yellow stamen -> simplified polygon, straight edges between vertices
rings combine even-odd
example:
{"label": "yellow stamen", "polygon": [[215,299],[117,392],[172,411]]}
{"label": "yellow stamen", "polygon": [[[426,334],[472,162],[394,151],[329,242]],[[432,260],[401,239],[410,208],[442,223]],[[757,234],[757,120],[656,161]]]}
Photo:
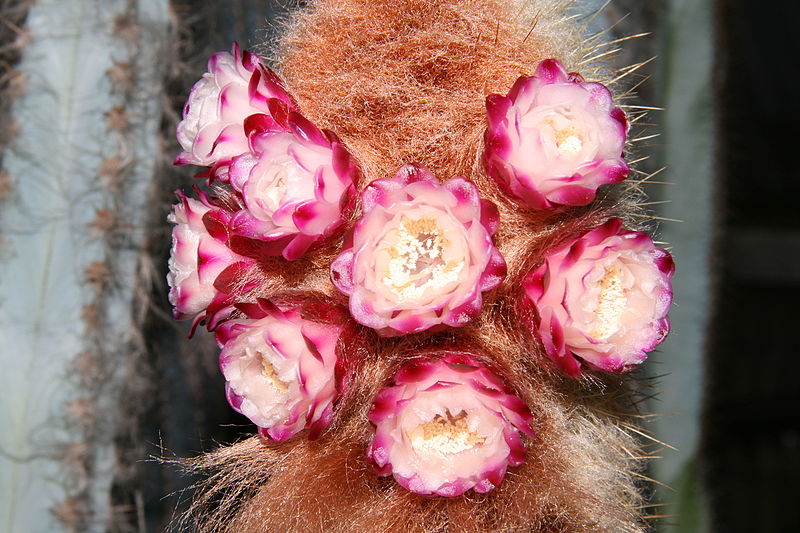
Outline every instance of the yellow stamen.
{"label": "yellow stamen", "polygon": [[404,218],[395,233],[397,240],[387,251],[391,259],[383,278],[383,283],[398,296],[403,299],[419,298],[430,287],[440,288],[455,280],[464,265],[463,261],[445,261],[443,257],[445,248],[450,244],[434,218],[423,218],[415,220]]}
{"label": "yellow stamen", "polygon": [[628,303],[622,281],[620,269],[616,266],[605,267],[605,274],[600,283],[599,301],[595,311],[597,319],[595,328],[590,335],[595,338],[605,339],[611,336],[619,329],[621,317]]}
{"label": "yellow stamen", "polygon": [[583,144],[580,133],[578,130],[572,127],[569,127],[564,129],[555,130],[555,137],[558,151],[561,153],[576,154],[582,150]]}
{"label": "yellow stamen", "polygon": [[431,420],[420,425],[413,429],[408,435],[414,448],[424,453],[455,454],[479,446],[485,442],[485,438],[476,433],[470,431],[468,425],[468,415],[463,411],[454,418],[448,411],[445,417],[437,415]]}
{"label": "yellow stamen", "polygon": [[289,384],[280,380],[274,367],[263,354],[259,353],[257,355],[261,357],[262,367],[262,374],[270,383],[274,387],[281,392],[288,392]]}

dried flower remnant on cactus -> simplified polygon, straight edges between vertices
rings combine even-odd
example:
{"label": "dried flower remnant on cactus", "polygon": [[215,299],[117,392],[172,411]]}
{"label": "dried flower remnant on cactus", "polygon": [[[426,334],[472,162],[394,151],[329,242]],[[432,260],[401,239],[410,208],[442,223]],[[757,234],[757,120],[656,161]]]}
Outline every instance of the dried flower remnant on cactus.
{"label": "dried flower remnant on cactus", "polygon": [[249,151],[233,159],[229,171],[230,186],[241,196],[245,207],[234,216],[230,226],[232,232],[243,237],[261,241],[266,254],[281,255],[288,260],[294,260],[304,255],[311,246],[332,234],[342,225],[346,212],[354,201],[356,168],[348,152],[331,132],[322,131],[281,102],[274,100],[269,104],[273,115],[256,114],[249,117],[244,125],[249,141]]}
{"label": "dried flower remnant on cactus", "polygon": [[[290,107],[294,106],[293,100],[284,88],[280,79],[253,54],[241,49],[234,43],[232,53],[218,52],[209,59],[208,70],[193,87],[184,108],[183,117],[177,128],[177,137],[184,151],[175,159],[175,164],[192,164],[202,166],[224,166],[234,157],[248,151],[248,142],[243,125],[246,118],[255,113],[269,113],[269,99],[277,99]],[[218,177],[225,179],[223,171]]]}
{"label": "dried flower remnant on cactus", "polygon": [[381,335],[399,335],[418,332],[437,326],[463,326],[478,314],[482,306],[482,292],[495,288],[503,279],[506,272],[505,262],[491,239],[500,222],[495,205],[480,198],[476,186],[461,178],[454,178],[441,185],[426,169],[410,165],[400,170],[395,178],[373,181],[362,193],[363,217],[357,222],[351,237],[351,245],[336,258],[331,267],[332,279],[337,288],[348,296],[351,314],[360,324],[376,329]]}
{"label": "dried flower remnant on cactus", "polygon": [[672,300],[671,278],[675,266],[668,252],[655,246],[648,235],[623,229],[621,219],[614,218],[548,254],[544,263],[527,277],[524,285],[526,295],[536,308],[538,317],[535,331],[543,343],[548,356],[570,375],[577,375],[581,370],[581,361],[596,369],[618,372],[631,369],[645,360],[648,352],[663,341],[669,331],[668,311]]}
{"label": "dried flower remnant on cactus", "polygon": [[628,175],[628,166],[622,157],[628,126],[625,114],[614,105],[611,93],[600,83],[584,81],[580,74],[570,73],[556,60],[546,60],[539,65],[533,77],[520,77],[506,96],[494,94],[486,98],[488,125],[486,132],[484,160],[489,173],[501,187],[524,205],[537,209],[548,209],[560,205],[585,205],[592,202],[600,185],[620,182]]}
{"label": "dried flower remnant on cactus", "polygon": [[168,220],[175,224],[172,231],[172,244],[167,280],[170,287],[169,296],[175,318],[181,320],[191,318],[198,320],[207,316],[213,322],[222,319],[231,308],[228,294],[220,290],[218,281],[236,272],[244,271],[253,264],[253,260],[239,255],[229,248],[222,235],[209,232],[209,224],[220,218],[226,219],[229,214],[223,209],[213,204],[207,195],[199,192],[199,200],[187,197],[180,191],[176,191],[180,203],[174,205]]}
{"label": "dried flower remnant on cactus", "polygon": [[304,429],[310,428],[310,438],[315,438],[332,420],[334,403],[339,395],[337,379],[337,357],[335,351],[341,330],[338,326],[303,319],[300,307],[281,309],[265,300],[259,300],[258,304],[241,304],[237,305],[249,318],[228,320],[217,328],[217,340],[222,349],[220,356],[220,367],[226,380],[226,393],[230,405],[257,425],[262,436],[278,441],[287,440]]}
{"label": "dried flower remnant on cactus", "polygon": [[533,437],[532,416],[526,405],[495,375],[471,356],[463,353],[449,353],[439,360],[422,359],[409,362],[395,377],[394,385],[381,389],[368,416],[376,428],[376,434],[368,449],[367,455],[380,475],[392,475],[404,488],[419,494],[455,497],[471,489],[483,493],[493,490],[500,484],[509,466],[518,466],[524,462],[525,450],[520,433]]}

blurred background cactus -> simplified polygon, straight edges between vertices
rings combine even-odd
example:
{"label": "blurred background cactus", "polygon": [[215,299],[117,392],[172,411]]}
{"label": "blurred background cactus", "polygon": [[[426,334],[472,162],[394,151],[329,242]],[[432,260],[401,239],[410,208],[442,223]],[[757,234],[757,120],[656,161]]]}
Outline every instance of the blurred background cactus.
{"label": "blurred background cactus", "polygon": [[128,424],[118,393],[132,376],[131,365],[143,349],[138,316],[143,304],[138,294],[150,273],[142,249],[150,234],[148,207],[158,160],[164,91],[163,81],[168,65],[159,59],[169,55],[170,12],[165,1],[41,1],[26,4],[27,17],[19,11],[16,40],[20,62],[6,74],[12,79],[5,125],[12,125],[2,167],[9,184],[3,207],[2,222],[4,234],[0,328],[2,339],[4,408],[1,415],[2,481],[0,491],[4,531],[56,531],[60,522],[67,531],[101,531],[116,520],[111,488],[123,465],[117,461],[117,440]]}
{"label": "blurred background cactus", "polygon": [[[187,169],[172,170],[170,160],[179,151],[173,134],[186,93],[205,68],[206,57],[236,40],[256,51],[278,31],[289,0],[234,0],[227,2],[175,0],[1,0],[0,7],[0,375],[0,532],[163,531],[189,496],[192,479],[149,458],[192,455],[251,432],[251,427],[224,404],[213,342],[207,334],[186,344],[187,326],[170,320],[164,278],[171,236],[166,221],[173,190],[192,182]],[[790,484],[798,481],[796,410],[776,406],[793,405],[791,376],[798,363],[788,342],[800,254],[795,180],[788,184],[790,146],[780,140],[789,117],[779,112],[774,74],[786,70],[776,34],[797,41],[789,26],[799,9],[786,0],[753,6],[743,0],[614,0],[592,23],[611,40],[652,31],[654,36],[627,40],[611,60],[618,66],[643,63],[630,78],[639,95],[627,104],[652,113],[640,121],[661,124],[640,134],[638,157],[651,156],[641,177],[662,222],[659,234],[678,261],[672,336],[653,357],[650,412],[663,414],[648,423],[662,456],[650,470],[659,485],[653,523],[666,531],[706,531],[708,508],[713,531],[790,531]],[[579,12],[605,7],[602,0],[576,1]],[[748,208],[764,202],[777,207],[759,212]],[[710,499],[700,498],[702,479]]]}

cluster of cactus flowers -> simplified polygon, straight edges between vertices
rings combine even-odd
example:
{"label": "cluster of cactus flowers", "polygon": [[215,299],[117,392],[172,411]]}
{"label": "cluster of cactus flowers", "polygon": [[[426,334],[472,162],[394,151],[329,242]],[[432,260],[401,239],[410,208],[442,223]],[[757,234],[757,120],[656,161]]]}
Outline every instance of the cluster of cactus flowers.
{"label": "cluster of cactus flowers", "polygon": [[[180,193],[169,220],[175,224],[168,276],[169,296],[176,319],[190,319],[216,333],[229,405],[252,421],[263,438],[283,442],[303,432],[313,440],[328,427],[354,368],[337,355],[347,324],[354,323],[389,338],[464,326],[482,312],[484,294],[505,282],[506,262],[492,239],[501,223],[497,208],[469,180],[456,176],[442,182],[422,166],[406,165],[393,177],[376,178],[357,192],[360,170],[340,139],[305,118],[277,75],[257,57],[234,46],[232,53],[219,52],[210,59],[207,73],[193,87],[176,135],[183,148],[175,163],[207,167],[198,175],[217,185],[216,196],[195,186],[196,199]],[[365,454],[379,475],[392,475],[400,485],[418,494],[454,497],[471,490],[483,493],[499,486],[507,470],[525,462],[524,436],[533,440],[535,423],[529,407],[491,365],[491,355],[456,349],[430,349],[411,355],[393,379],[376,396],[368,417],[376,433]],[[614,218],[554,248],[525,278],[518,295],[533,311],[528,327],[557,367],[573,377],[587,371],[624,372],[636,367],[667,336],[673,262],[646,234],[625,229],[622,220]],[[531,77],[522,76],[506,95],[488,95],[484,156],[486,171],[522,209],[553,210],[592,203],[600,186],[625,180],[628,170],[623,151],[629,126],[606,87],[566,71],[557,60],[546,60]],[[287,266],[321,246],[344,241],[329,269],[332,285],[348,298],[348,310],[320,312],[320,303],[301,300],[288,304],[251,296],[265,275],[258,265],[265,257],[282,257]],[[361,217],[352,224],[346,222],[357,211]]]}

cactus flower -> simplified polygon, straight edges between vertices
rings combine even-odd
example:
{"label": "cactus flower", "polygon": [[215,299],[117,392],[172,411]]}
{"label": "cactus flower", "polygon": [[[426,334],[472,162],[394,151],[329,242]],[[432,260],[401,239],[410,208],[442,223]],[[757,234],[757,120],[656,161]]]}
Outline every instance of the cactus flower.
{"label": "cactus flower", "polygon": [[267,113],[269,99],[277,99],[293,107],[293,101],[284,88],[280,80],[256,55],[242,50],[234,42],[232,53],[218,52],[209,59],[208,70],[192,89],[183,111],[183,119],[177,127],[177,138],[184,151],[175,159],[175,164],[192,164],[202,166],[214,166],[225,165],[232,158],[248,151],[248,142],[243,126],[245,119],[255,113]]}
{"label": "cactus flower", "polygon": [[239,255],[230,249],[220,235],[210,233],[208,226],[215,218],[228,216],[225,210],[214,205],[206,195],[198,191],[200,199],[196,200],[176,191],[180,203],[174,205],[168,220],[175,224],[172,231],[172,244],[167,281],[170,287],[169,296],[175,318],[179,320],[196,317],[196,321],[205,316],[215,322],[223,317],[223,311],[230,310],[229,296],[224,290],[223,279],[234,276],[253,265],[252,259]]}
{"label": "cactus flower", "polygon": [[500,484],[509,466],[518,466],[525,461],[525,449],[520,433],[533,437],[532,416],[527,406],[499,378],[469,355],[461,353],[449,353],[439,360],[419,359],[406,364],[395,377],[394,385],[380,390],[368,415],[375,428],[375,435],[366,453],[380,475],[392,475],[404,488],[419,494],[455,497],[471,489],[481,493],[491,491]]}
{"label": "cactus flower", "polygon": [[231,222],[231,231],[243,237],[269,243],[269,253],[293,260],[303,256],[312,245],[329,236],[342,225],[345,214],[354,199],[356,169],[351,157],[336,137],[330,132],[321,131],[299,114],[274,100],[270,103],[274,115],[254,114],[245,121],[250,147],[248,152],[233,159],[228,174],[231,187],[241,195],[245,207],[234,216]]}
{"label": "cactus flower", "polygon": [[506,96],[492,94],[486,98],[488,125],[486,132],[484,159],[487,170],[500,186],[524,205],[537,209],[553,208],[557,205],[586,205],[592,201],[601,185],[622,181],[628,175],[628,166],[622,157],[628,128],[625,114],[614,105],[611,93],[600,83],[584,81],[580,75],[567,72],[557,60],[546,60],[539,65],[533,77],[520,77]]}
{"label": "cactus flower", "polygon": [[306,428],[310,429],[310,438],[315,438],[332,420],[334,403],[339,395],[336,376],[337,358],[335,351],[341,329],[335,325],[319,323],[302,318],[300,308],[280,309],[264,299],[256,304],[240,304],[236,306],[245,312],[248,318],[227,320],[216,329],[217,340],[222,349],[220,356],[220,367],[226,380],[226,393],[230,405],[257,425],[262,436],[278,441],[285,441]]}
{"label": "cactus flower", "polygon": [[549,355],[567,374],[576,375],[581,371],[581,361],[596,369],[617,372],[629,370],[645,360],[648,352],[663,341],[669,331],[668,311],[672,300],[671,278],[675,266],[668,252],[655,246],[649,235],[624,229],[620,219],[614,218],[548,254],[543,264],[528,275],[524,284],[525,294],[537,309],[538,321],[535,330]]}
{"label": "cactus flower", "polygon": [[482,292],[492,289],[502,281],[506,272],[505,261],[493,244],[492,237],[499,224],[499,215],[493,203],[480,199],[477,188],[465,179],[454,178],[441,185],[426,169],[409,165],[400,170],[395,178],[373,181],[362,193],[363,217],[356,223],[351,238],[352,244],[334,260],[331,269],[333,284],[349,298],[350,313],[358,322],[388,336],[419,332],[435,326],[462,326],[481,312]]}

